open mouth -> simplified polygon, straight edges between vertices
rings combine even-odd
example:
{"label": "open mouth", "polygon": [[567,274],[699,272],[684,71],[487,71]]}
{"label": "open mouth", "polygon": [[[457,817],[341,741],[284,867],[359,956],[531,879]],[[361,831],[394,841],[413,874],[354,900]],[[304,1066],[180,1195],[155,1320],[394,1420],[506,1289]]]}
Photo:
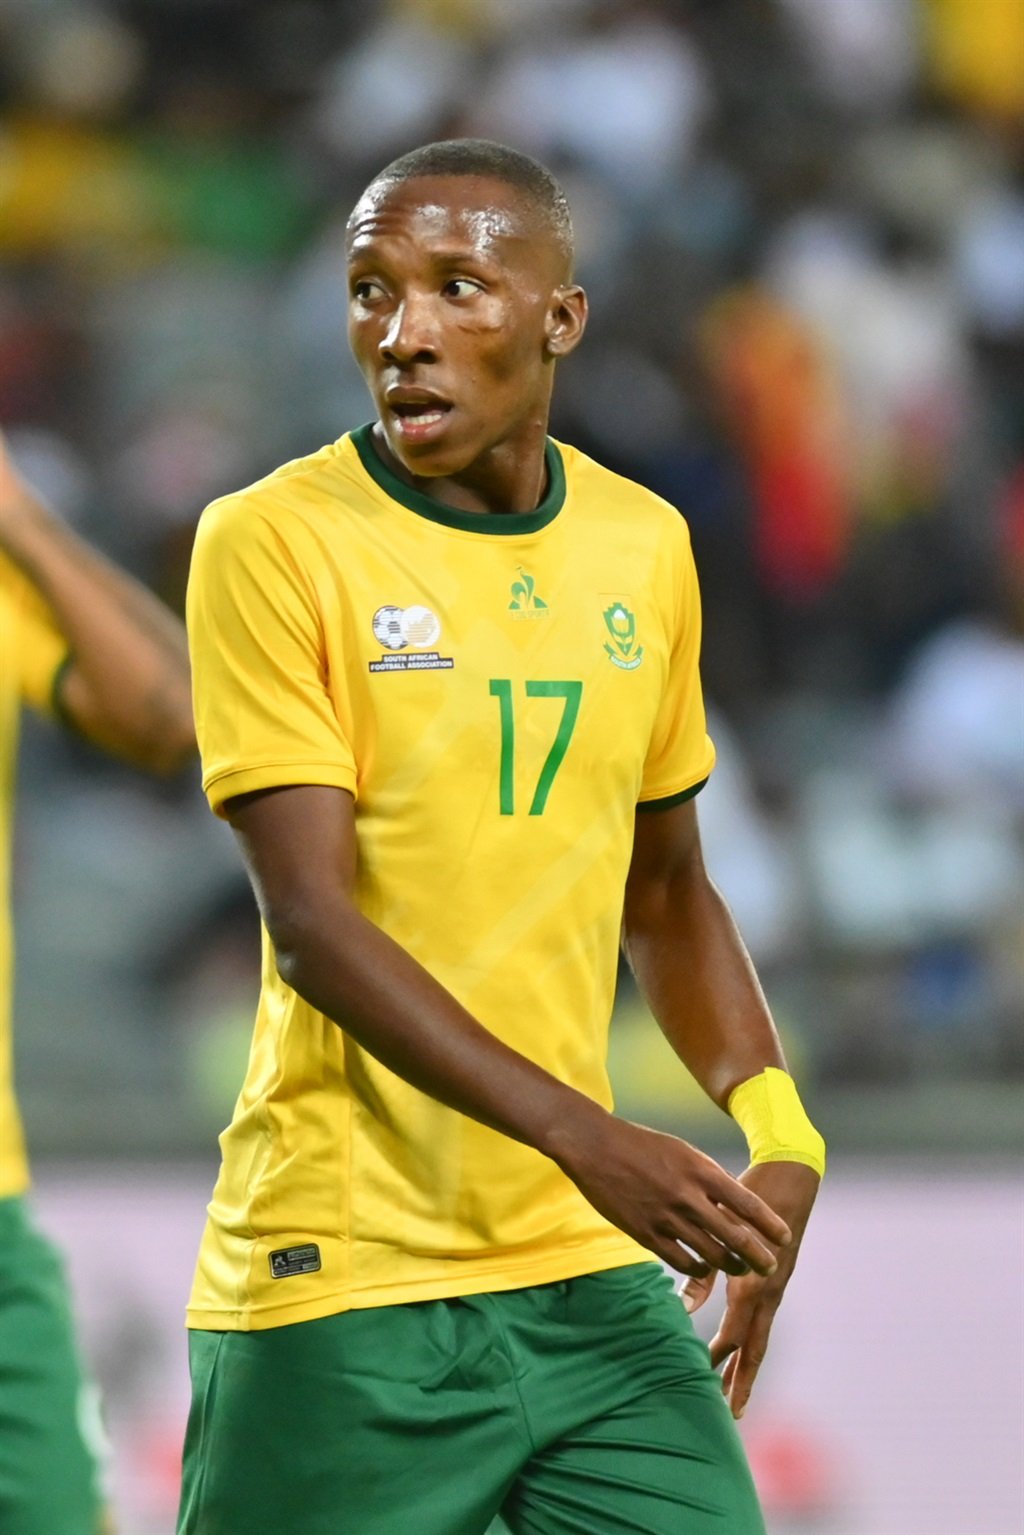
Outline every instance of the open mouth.
{"label": "open mouth", "polygon": [[451,406],[434,403],[420,402],[416,403],[397,403],[391,406],[393,413],[401,420],[424,424],[429,421],[440,420],[450,411]]}
{"label": "open mouth", "polygon": [[426,435],[442,425],[451,411],[452,406],[444,401],[434,400],[397,400],[389,403],[389,409],[403,437],[410,438],[418,438]]}

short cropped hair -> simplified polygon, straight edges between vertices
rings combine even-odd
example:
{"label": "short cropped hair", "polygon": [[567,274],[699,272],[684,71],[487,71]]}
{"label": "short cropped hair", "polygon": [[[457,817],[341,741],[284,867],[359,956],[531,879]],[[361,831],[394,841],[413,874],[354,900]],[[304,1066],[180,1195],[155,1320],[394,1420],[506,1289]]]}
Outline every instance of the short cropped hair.
{"label": "short cropped hair", "polygon": [[420,177],[441,176],[483,177],[504,182],[522,192],[534,211],[550,229],[570,268],[573,260],[574,240],[571,214],[567,198],[555,177],[542,163],[528,155],[500,143],[479,138],[459,138],[429,143],[400,156],[385,167],[372,179],[363,195],[381,185],[392,185]]}

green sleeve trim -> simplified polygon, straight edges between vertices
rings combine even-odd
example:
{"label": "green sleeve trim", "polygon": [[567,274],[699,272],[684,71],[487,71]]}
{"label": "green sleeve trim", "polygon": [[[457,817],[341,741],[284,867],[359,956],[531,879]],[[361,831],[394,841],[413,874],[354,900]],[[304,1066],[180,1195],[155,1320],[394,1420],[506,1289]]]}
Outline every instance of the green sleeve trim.
{"label": "green sleeve trim", "polygon": [[705,786],[710,778],[705,778],[688,788],[668,796],[660,798],[638,802],[636,808],[638,812],[646,812],[666,810],[685,802],[696,796]]}

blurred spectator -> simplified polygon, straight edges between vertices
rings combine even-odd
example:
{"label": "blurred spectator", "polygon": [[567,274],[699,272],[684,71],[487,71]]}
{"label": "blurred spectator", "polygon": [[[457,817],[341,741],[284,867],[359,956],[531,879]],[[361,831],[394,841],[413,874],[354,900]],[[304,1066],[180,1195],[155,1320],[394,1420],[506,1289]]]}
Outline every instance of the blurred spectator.
{"label": "blurred spectator", "polygon": [[822,86],[835,103],[852,111],[874,113],[895,108],[913,86],[919,51],[913,0],[784,0]]}
{"label": "blurred spectator", "polygon": [[911,660],[889,704],[883,741],[888,764],[899,791],[920,801],[941,806],[952,815],[979,808],[1000,827],[1001,834],[1012,836],[1015,822],[1024,820],[1024,469],[1019,468],[1004,495],[1002,536],[997,547],[998,572],[989,608],[958,617],[928,637]]}
{"label": "blurred spectator", "polygon": [[808,212],[785,224],[772,241],[766,256],[767,281],[784,302],[804,318],[839,369],[849,427],[842,450],[851,488],[861,514],[886,519],[937,507],[965,427],[968,358],[954,292],[942,268],[905,244],[886,253],[881,237],[886,232],[850,216],[822,211]]}
{"label": "blurred spectator", "polygon": [[971,198],[960,211],[957,221],[954,249],[954,269],[962,302],[977,334],[995,340],[1014,340],[1024,345],[1024,190],[996,183]]}
{"label": "blurred spectator", "polygon": [[500,61],[470,113],[470,126],[516,143],[550,163],[580,164],[610,181],[618,195],[628,200],[647,198],[666,188],[687,164],[712,101],[711,85],[704,63],[682,29],[671,22],[666,8],[639,0],[629,6],[595,3],[584,8],[584,26],[564,32],[545,30]]}
{"label": "blurred spectator", "polygon": [[466,22],[473,7],[453,7],[450,19],[439,6],[410,7],[393,5],[353,48],[343,50],[329,69],[312,122],[339,158],[372,169],[392,158],[409,144],[442,136],[441,127],[458,105],[474,74],[474,55],[470,40],[464,37],[459,22]]}
{"label": "blurred spectator", "polygon": [[817,596],[835,582],[849,547],[852,513],[852,470],[850,433],[837,377],[820,338],[798,317],[755,288],[720,295],[706,315],[702,327],[710,377],[730,433],[747,468],[754,511],[754,539],[757,562],[766,585],[798,600]]}
{"label": "blurred spectator", "polygon": [[938,87],[963,106],[1009,122],[1024,115],[1024,71],[1021,67],[1022,15],[1018,0],[931,0],[922,0],[924,25],[923,32],[930,74]]}

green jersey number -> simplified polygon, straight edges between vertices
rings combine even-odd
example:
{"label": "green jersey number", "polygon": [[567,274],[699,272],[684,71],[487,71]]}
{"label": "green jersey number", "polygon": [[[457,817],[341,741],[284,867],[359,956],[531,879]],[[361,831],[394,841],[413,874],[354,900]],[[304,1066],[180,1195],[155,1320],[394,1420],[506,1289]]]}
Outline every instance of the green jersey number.
{"label": "green jersey number", "polygon": [[[530,816],[543,814],[552,785],[567,751],[577,721],[583,686],[581,681],[526,680],[525,686],[526,698],[560,698],[563,702],[562,713],[555,736],[540,773],[529,809]],[[514,761],[515,757],[515,715],[511,679],[490,679],[489,694],[498,699],[501,733],[499,791],[500,815],[513,815],[515,811]]]}

